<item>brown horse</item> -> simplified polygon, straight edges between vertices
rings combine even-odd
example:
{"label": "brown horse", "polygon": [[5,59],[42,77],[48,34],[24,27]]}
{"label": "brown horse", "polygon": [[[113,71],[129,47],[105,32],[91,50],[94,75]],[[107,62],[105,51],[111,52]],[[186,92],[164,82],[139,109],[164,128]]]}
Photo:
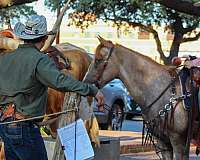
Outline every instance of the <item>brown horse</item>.
{"label": "brown horse", "polygon": [[[64,57],[68,59],[70,63],[70,68],[68,69],[61,70],[67,74],[69,74],[73,77],[78,80],[82,80],[85,75],[90,64],[92,59],[87,53],[86,51],[81,48],[75,46],[69,43],[63,43],[55,46],[60,52],[60,53],[64,55]],[[48,91],[47,111],[47,114],[54,113],[61,111],[61,108],[63,104],[64,98],[65,93],[49,88]],[[58,119],[57,121],[51,124],[50,123],[51,134],[55,136],[56,130],[58,127]]]}
{"label": "brown horse", "polygon": [[[96,83],[100,88],[110,81],[115,78],[120,78],[124,83],[128,89],[133,98],[139,103],[142,109],[143,114],[143,118],[145,121],[150,123],[155,121],[155,123],[160,125],[154,125],[154,136],[158,138],[156,145],[161,153],[162,159],[169,160],[184,160],[189,159],[189,147],[186,147],[187,141],[188,117],[188,113],[183,107],[182,101],[176,102],[172,107],[172,109],[168,108],[168,117],[161,117],[159,113],[164,110],[165,105],[169,104],[172,94],[171,87],[166,87],[172,83],[172,77],[170,73],[170,67],[165,66],[157,63],[148,57],[141,54],[137,52],[118,44],[114,44],[110,41],[108,41],[98,36],[100,43],[96,49],[95,58],[91,64],[84,80],[85,82]],[[177,79],[174,84],[176,88],[176,98],[182,95],[179,81]],[[160,96],[165,89],[167,90]],[[168,128],[164,130],[164,126]]]}

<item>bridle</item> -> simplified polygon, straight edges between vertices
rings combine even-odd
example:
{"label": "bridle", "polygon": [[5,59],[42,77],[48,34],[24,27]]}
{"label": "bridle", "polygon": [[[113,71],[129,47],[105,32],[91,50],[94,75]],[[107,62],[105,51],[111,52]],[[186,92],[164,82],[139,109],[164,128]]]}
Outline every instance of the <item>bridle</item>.
{"label": "bridle", "polygon": [[99,81],[104,72],[106,67],[107,67],[108,63],[109,60],[112,55],[114,49],[114,45],[113,44],[109,51],[107,58],[105,60],[101,59],[95,59],[94,63],[94,67],[97,68],[98,65],[102,63],[104,63],[102,70],[99,72],[97,79],[94,84],[99,88],[100,88],[99,85],[100,87]]}

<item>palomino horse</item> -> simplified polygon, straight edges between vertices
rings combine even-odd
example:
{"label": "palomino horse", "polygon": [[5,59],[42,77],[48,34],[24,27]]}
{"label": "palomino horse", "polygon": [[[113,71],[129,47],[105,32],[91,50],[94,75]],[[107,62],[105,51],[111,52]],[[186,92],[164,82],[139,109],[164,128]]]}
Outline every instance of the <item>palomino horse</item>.
{"label": "palomino horse", "polygon": [[[169,72],[170,68],[166,66],[157,63],[148,57],[141,54],[137,52],[118,44],[114,44],[110,41],[108,41],[98,36],[100,43],[96,49],[95,58],[91,64],[84,80],[85,82],[94,83],[100,87],[102,87],[107,83],[113,79],[118,78],[122,80],[132,96],[141,107],[143,113],[143,117],[146,122],[151,122],[155,121],[155,123],[160,125],[154,125],[154,136],[158,138],[156,146],[161,151],[162,159],[169,160],[184,160],[189,159],[189,147],[186,147],[187,141],[188,113],[183,107],[182,100],[180,103],[176,102],[173,109],[168,108],[168,117],[166,122],[164,116],[163,118],[159,115],[160,111],[163,111],[166,104],[169,104],[172,93],[171,87],[166,87],[172,83],[172,77]],[[176,95],[178,98],[181,94],[181,88],[178,80],[176,80],[174,84],[176,88]],[[167,126],[167,130],[163,129],[166,124]],[[160,96],[165,89],[166,91]]]}
{"label": "palomino horse", "polygon": [[[68,59],[70,63],[70,68],[68,69],[63,69],[61,70],[67,74],[69,74],[73,77],[78,80],[82,80],[84,77],[87,71],[92,59],[87,53],[86,51],[81,48],[80,48],[69,43],[62,43],[55,46],[60,52],[60,53],[64,55],[64,57]],[[61,108],[63,104],[64,98],[65,93],[49,88],[48,91],[47,111],[47,114],[61,111]],[[57,121],[51,124],[50,123],[51,134],[55,136],[56,130],[58,127],[58,119]]]}

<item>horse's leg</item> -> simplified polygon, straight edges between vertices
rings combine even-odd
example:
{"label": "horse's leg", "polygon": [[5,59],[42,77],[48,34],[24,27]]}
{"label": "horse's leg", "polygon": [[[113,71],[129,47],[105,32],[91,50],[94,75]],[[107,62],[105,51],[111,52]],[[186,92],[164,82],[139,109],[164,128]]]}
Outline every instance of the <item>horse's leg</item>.
{"label": "horse's leg", "polygon": [[1,147],[0,156],[0,160],[5,160],[5,155],[4,148],[4,144],[5,143],[1,142]]}
{"label": "horse's leg", "polygon": [[169,141],[168,143],[167,143],[160,140],[158,140],[157,145],[156,144],[157,150],[161,153],[162,159],[163,160],[172,160],[173,158],[173,149]]}
{"label": "horse's leg", "polygon": [[185,137],[181,136],[176,134],[177,135],[170,136],[171,143],[173,148],[173,160],[189,160],[189,147],[187,150],[186,146],[186,142]]}

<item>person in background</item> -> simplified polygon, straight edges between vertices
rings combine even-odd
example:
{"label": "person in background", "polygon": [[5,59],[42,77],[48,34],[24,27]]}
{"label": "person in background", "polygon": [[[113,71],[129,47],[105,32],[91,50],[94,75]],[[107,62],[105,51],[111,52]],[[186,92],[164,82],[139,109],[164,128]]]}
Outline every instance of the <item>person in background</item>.
{"label": "person in background", "polygon": [[200,67],[200,58],[196,58],[194,59],[190,59],[185,61],[184,64],[185,67],[191,69],[189,68],[196,67]]}
{"label": "person in background", "polygon": [[[15,26],[13,31],[16,36],[24,41],[25,44],[19,45],[18,49],[11,52],[0,53],[0,119],[0,123],[5,122],[33,117],[43,115],[45,112],[45,108],[47,101],[47,92],[48,86],[63,92],[72,91],[84,96],[91,96],[95,97],[101,110],[104,103],[104,99],[103,95],[95,86],[78,81],[69,76],[64,74],[59,71],[53,61],[46,55],[40,52],[40,50],[43,46],[48,36],[46,17],[32,14],[25,24],[18,22]],[[0,135],[5,145],[5,152],[6,160],[47,160],[47,154],[42,137],[41,138],[39,127],[35,125],[35,121],[24,121],[26,122],[13,123],[5,125],[1,124],[0,127]]]}

